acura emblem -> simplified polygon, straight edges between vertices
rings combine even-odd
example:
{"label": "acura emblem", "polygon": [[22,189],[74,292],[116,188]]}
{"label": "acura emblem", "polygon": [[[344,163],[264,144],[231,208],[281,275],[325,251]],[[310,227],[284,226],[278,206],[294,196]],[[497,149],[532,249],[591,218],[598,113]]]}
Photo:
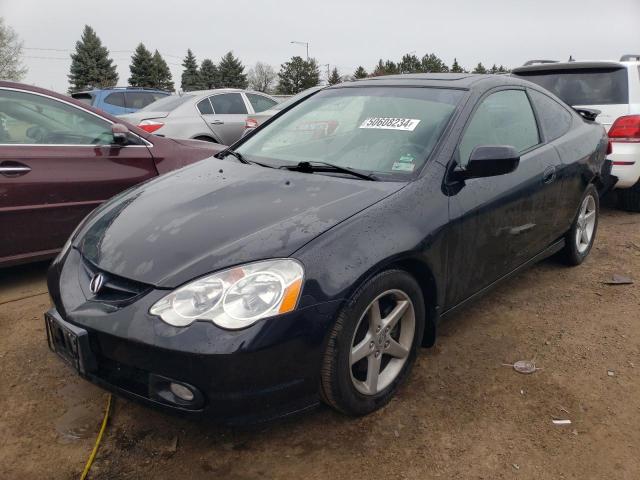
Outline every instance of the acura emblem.
{"label": "acura emblem", "polygon": [[103,274],[99,273],[92,277],[89,286],[90,291],[94,294],[96,294],[100,291],[103,286],[104,282],[105,279]]}

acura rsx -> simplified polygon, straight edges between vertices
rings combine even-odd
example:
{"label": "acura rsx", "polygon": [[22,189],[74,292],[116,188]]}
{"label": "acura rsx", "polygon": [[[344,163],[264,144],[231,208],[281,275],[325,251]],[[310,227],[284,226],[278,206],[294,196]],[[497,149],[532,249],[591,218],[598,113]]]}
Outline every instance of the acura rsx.
{"label": "acura rsx", "polygon": [[349,415],[365,415],[388,403],[408,375],[420,347],[434,344],[438,321],[502,280],[548,255],[559,254],[569,265],[579,265],[592,249],[598,222],[600,185],[608,144],[604,128],[593,121],[595,112],[576,112],[543,88],[513,77],[463,74],[423,74],[371,78],[330,87],[290,106],[220,154],[132,188],[104,204],[83,220],[49,270],[48,284],[54,307],[44,315],[49,346],[85,378],[129,398],[185,414],[204,415],[229,423],[264,420],[300,411],[324,402]]}

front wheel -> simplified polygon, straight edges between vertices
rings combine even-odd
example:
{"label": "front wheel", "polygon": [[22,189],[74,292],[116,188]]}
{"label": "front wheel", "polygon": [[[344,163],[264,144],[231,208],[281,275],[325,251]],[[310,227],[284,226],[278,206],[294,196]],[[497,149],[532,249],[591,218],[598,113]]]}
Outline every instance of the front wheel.
{"label": "front wheel", "polygon": [[425,310],[422,292],[414,278],[406,272],[398,270],[390,270],[378,274],[360,287],[340,313],[329,334],[321,371],[321,393],[326,403],[344,413],[351,415],[365,415],[384,406],[393,396],[413,365],[424,332]]}
{"label": "front wheel", "polygon": [[565,246],[562,255],[567,264],[574,266],[581,264],[588,255],[592,247],[594,242],[598,224],[599,212],[599,197],[596,188],[590,184],[582,198],[578,211],[570,229],[565,238]]}

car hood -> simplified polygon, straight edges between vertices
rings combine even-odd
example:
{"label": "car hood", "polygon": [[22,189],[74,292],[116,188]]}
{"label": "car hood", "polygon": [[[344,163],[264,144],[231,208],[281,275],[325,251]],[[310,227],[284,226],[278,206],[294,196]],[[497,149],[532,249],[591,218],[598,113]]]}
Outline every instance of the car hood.
{"label": "car hood", "polygon": [[405,184],[396,182],[373,182],[347,178],[272,169],[211,158],[156,179],[121,194],[100,207],[82,227],[73,243],[89,261],[103,271],[162,288],[172,288],[199,276],[230,266],[267,258],[286,257],[331,227],[400,189]]}

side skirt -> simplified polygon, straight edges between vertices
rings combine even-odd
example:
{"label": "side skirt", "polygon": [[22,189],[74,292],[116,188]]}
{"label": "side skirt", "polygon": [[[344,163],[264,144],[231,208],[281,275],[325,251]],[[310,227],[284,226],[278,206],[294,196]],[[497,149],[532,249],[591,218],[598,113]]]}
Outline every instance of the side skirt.
{"label": "side skirt", "polygon": [[441,319],[457,311],[468,304],[478,299],[487,293],[500,283],[511,278],[523,270],[558,252],[565,246],[565,240],[562,238],[526,262],[521,265],[511,272],[505,275],[482,289],[461,302],[442,313],[441,312],[440,319]]}

